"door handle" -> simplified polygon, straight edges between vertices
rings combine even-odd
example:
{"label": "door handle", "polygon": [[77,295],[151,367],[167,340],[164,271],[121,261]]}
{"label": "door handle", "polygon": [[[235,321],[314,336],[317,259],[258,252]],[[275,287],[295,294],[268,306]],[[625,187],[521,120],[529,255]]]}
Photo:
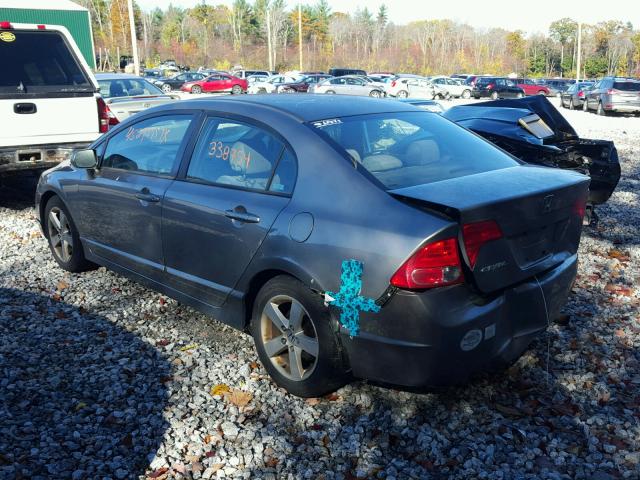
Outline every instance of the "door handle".
{"label": "door handle", "polygon": [[144,186],[144,188],[139,191],[139,192],[135,194],[136,198],[140,200],[145,202],[154,203],[159,202],[160,198],[158,196],[151,194],[148,188]]}
{"label": "door handle", "polygon": [[231,210],[225,210],[225,217],[242,222],[247,223],[259,223],[260,219],[259,217],[253,214],[249,213],[245,211]]}
{"label": "door handle", "polygon": [[14,111],[14,113],[19,114],[33,114],[37,112],[37,108],[35,104],[33,103],[15,103],[13,107]]}

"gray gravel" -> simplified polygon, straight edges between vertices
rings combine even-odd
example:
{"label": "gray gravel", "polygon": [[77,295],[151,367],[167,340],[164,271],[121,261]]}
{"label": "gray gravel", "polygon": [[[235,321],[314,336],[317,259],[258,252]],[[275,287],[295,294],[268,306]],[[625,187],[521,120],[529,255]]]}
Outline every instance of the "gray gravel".
{"label": "gray gravel", "polygon": [[610,202],[599,210],[599,225],[586,229],[581,246],[579,277],[564,316],[506,373],[484,376],[467,386],[429,394],[402,393],[357,382],[326,398],[302,401],[277,388],[257,363],[251,339],[158,294],[103,269],[79,275],[64,273],[53,261],[35,225],[30,193],[24,199],[8,202],[9,192],[0,193],[0,478],[279,478],[376,478],[607,479],[640,477],[640,371],[639,264],[640,118],[604,118],[585,113],[563,111],[582,136],[615,140],[621,155],[624,178]]}

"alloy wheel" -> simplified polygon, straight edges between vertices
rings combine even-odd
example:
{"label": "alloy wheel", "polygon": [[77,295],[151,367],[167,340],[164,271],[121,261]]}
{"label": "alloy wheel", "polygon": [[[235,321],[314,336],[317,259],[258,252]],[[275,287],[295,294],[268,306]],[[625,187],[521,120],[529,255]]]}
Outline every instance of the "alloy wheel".
{"label": "alloy wheel", "polygon": [[55,207],[50,210],[48,218],[48,233],[52,248],[55,254],[61,261],[65,263],[69,262],[73,254],[73,240],[69,220],[63,211],[59,207]]}
{"label": "alloy wheel", "polygon": [[408,92],[402,90],[398,92],[397,96],[400,98],[407,98],[408,96]]}
{"label": "alloy wheel", "polygon": [[295,299],[287,295],[278,295],[267,301],[261,315],[260,324],[260,334],[265,351],[273,366],[286,378],[293,381],[302,381],[309,377],[317,365],[319,348],[318,336],[312,320],[306,309]]}
{"label": "alloy wheel", "polygon": [[200,86],[196,85],[197,86],[193,86],[191,91],[195,94],[199,94],[202,93],[202,88]]}
{"label": "alloy wheel", "polygon": [[168,84],[163,84],[162,87],[162,91],[166,93],[170,93],[172,89],[170,85]]}

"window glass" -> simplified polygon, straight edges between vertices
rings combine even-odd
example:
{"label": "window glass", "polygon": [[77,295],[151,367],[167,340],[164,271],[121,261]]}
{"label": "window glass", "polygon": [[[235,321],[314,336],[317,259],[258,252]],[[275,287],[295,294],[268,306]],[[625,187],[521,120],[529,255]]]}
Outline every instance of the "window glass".
{"label": "window glass", "polygon": [[170,174],[178,161],[177,155],[186,132],[192,119],[192,115],[171,115],[157,117],[135,123],[112,137],[108,143],[101,166],[107,168],[113,168],[147,173]]}
{"label": "window glass", "polygon": [[613,85],[613,89],[617,90],[626,91],[631,91],[636,92],[640,91],[640,82],[631,80],[626,80],[624,81],[615,81]]}
{"label": "window glass", "polygon": [[100,90],[100,94],[105,98],[122,97],[142,95],[158,95],[162,94],[162,91],[144,79],[130,78],[121,78],[123,79],[111,80],[99,80]]}
{"label": "window glass", "polygon": [[438,115],[427,115],[423,113],[388,113],[384,114],[353,116],[315,122],[311,125],[320,135],[337,143],[354,161],[359,163],[389,189],[394,189],[444,180],[518,165],[518,162],[491,144]]}
{"label": "window glass", "polygon": [[0,75],[0,94],[13,94],[61,92],[75,92],[94,91],[94,87],[89,80],[79,63],[73,55],[62,34],[54,31],[42,31],[32,32],[28,31],[12,30],[10,34],[15,39],[11,41],[0,41],[0,58],[2,58],[2,75]]}
{"label": "window glass", "polygon": [[269,191],[283,193],[292,193],[295,182],[296,181],[297,169],[296,161],[294,155],[287,149],[285,149],[279,162],[269,188]]}
{"label": "window glass", "polygon": [[[266,190],[274,167],[282,153],[283,145],[277,138],[263,130],[251,125],[219,118],[211,118],[207,121],[195,148],[187,173],[187,178],[219,184],[228,185],[260,190]],[[279,179],[278,184],[284,184]]]}

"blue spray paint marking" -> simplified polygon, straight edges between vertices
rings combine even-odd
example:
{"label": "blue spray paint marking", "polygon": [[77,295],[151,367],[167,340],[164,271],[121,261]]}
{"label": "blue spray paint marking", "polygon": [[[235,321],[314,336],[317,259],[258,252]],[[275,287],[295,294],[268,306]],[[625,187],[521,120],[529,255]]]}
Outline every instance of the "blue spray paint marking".
{"label": "blue spray paint marking", "polygon": [[342,265],[341,282],[340,291],[336,293],[332,292],[325,292],[334,299],[328,303],[334,305],[342,309],[340,317],[340,321],[343,326],[348,329],[350,336],[356,336],[359,331],[359,312],[379,312],[380,308],[373,299],[361,296],[362,283],[363,263],[356,260],[343,260]]}

